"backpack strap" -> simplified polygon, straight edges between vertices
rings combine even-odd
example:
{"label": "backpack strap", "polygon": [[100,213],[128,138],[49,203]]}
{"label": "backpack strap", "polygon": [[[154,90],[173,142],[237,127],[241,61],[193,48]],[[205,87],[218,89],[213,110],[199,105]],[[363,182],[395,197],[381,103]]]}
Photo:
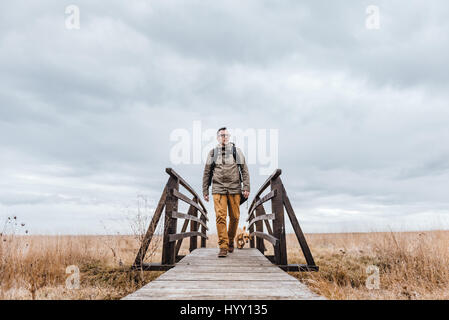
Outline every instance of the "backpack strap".
{"label": "backpack strap", "polygon": [[232,143],[232,147],[233,157],[236,162],[238,167],[239,173],[240,182],[243,182],[242,175],[241,171],[242,171],[240,160],[239,156],[236,150],[236,147],[234,143]]}
{"label": "backpack strap", "polygon": [[208,184],[210,186],[212,183],[212,178],[218,155],[218,151],[216,147],[212,150],[212,160],[210,168]]}
{"label": "backpack strap", "polygon": [[218,156],[218,151],[217,149],[219,148],[215,147],[212,151],[213,151],[212,160],[212,164],[214,167]]}

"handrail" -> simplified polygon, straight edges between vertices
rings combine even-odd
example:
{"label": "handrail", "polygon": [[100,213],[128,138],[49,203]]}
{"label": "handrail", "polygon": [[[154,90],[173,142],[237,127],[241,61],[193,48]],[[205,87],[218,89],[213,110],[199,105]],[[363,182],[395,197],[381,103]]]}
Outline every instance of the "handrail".
{"label": "handrail", "polygon": [[179,183],[185,188],[193,195],[197,198],[199,203],[203,209],[206,214],[207,214],[207,210],[204,205],[199,196],[198,195],[188,183],[175,171],[171,168],[166,168],[166,173],[178,179]]}
{"label": "handrail", "polygon": [[[246,221],[249,221],[250,219],[253,215],[255,209],[262,204],[275,197],[276,195],[276,190],[273,190],[267,194],[263,197],[256,201],[252,208],[248,212],[248,217]],[[256,197],[255,199],[257,199]]]}
{"label": "handrail", "polygon": [[177,198],[192,206],[196,207],[205,218],[208,222],[207,213],[205,212],[203,212],[202,208],[194,201],[190,199],[186,196],[177,190],[176,189],[172,189],[171,192],[171,194]]}
{"label": "handrail", "polygon": [[[171,168],[166,168],[166,172],[170,176],[164,188],[157,208],[153,216],[149,227],[142,242],[134,263],[132,268],[139,268],[142,270],[169,270],[172,266],[184,256],[178,254],[184,238],[190,238],[190,252],[196,249],[198,245],[197,238],[200,237],[202,249],[206,247],[207,233],[208,228],[207,223],[208,219],[207,214],[207,210],[198,195],[188,183],[176,172]],[[148,264],[143,262],[146,253],[162,214],[165,207],[165,215],[163,233],[163,239],[161,263],[152,263]],[[179,201],[183,201],[189,205],[188,213],[183,213],[178,211],[178,205]],[[184,187],[187,191],[191,193],[192,198],[185,195],[178,190],[180,185]],[[178,219],[185,219],[180,233],[177,232],[177,223]],[[190,223],[190,231],[186,230]],[[200,214],[198,218],[198,210]]]}
{"label": "handrail", "polygon": [[275,218],[275,214],[263,214],[265,215],[261,215],[254,218],[248,223],[248,227],[249,227],[255,223],[255,222],[263,220],[274,220]]}
{"label": "handrail", "polygon": [[174,210],[171,214],[171,217],[174,218],[184,219],[194,221],[204,226],[206,230],[210,230],[209,229],[206,224],[206,222],[195,216],[188,214],[175,211]]}
{"label": "handrail", "polygon": [[260,237],[268,241],[274,245],[272,246],[277,246],[279,242],[279,239],[273,236],[262,232],[256,231],[255,231],[251,234],[257,237]]}
{"label": "handrail", "polygon": [[[309,248],[285,189],[280,176],[282,172],[280,169],[276,169],[261,186],[255,196],[248,211],[248,216],[246,221],[248,222],[248,230],[250,234],[250,247],[255,248],[254,237],[257,242],[256,247],[262,254],[265,250],[264,240],[268,241],[274,246],[274,256],[268,256],[271,261],[286,271],[318,271],[318,266],[316,266]],[[296,265],[289,265],[287,262],[287,253],[285,227],[284,208],[290,221],[302,251],[306,259],[307,265],[302,266]],[[266,213],[263,204],[271,200],[271,214]],[[271,191],[261,197],[262,193],[271,185]],[[268,233],[264,233],[264,223],[266,226]]]}
{"label": "handrail", "polygon": [[169,241],[172,242],[188,237],[196,236],[200,236],[207,239],[208,238],[207,235],[206,235],[201,232],[197,231],[193,231],[191,232],[187,232],[172,234],[169,235]]}
{"label": "handrail", "polygon": [[269,176],[265,182],[264,182],[255,195],[253,200],[249,208],[248,212],[251,212],[252,210],[253,205],[255,204],[256,200],[266,188],[270,185],[270,181],[275,179],[279,176],[281,175],[282,171],[281,169],[276,169],[270,177]]}

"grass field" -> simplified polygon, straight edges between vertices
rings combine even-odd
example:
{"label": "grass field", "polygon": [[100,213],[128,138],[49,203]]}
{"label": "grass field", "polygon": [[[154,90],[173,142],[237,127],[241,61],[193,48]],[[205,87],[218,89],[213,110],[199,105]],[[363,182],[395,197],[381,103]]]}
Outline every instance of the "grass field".
{"label": "grass field", "polygon": [[[315,234],[306,235],[316,262],[320,267],[320,272],[302,273],[291,273],[305,283],[314,291],[330,299],[449,299],[449,231],[430,231],[423,232],[365,233]],[[2,234],[1,238],[0,251],[0,299],[118,299],[134,291],[159,276],[162,272],[142,272],[129,270],[139,246],[138,240],[133,236],[44,236],[8,235]],[[294,235],[289,233],[287,240],[289,263],[304,263],[301,251]],[[379,271],[379,288],[367,289],[366,281],[373,271],[370,266],[376,266]],[[67,278],[73,277],[69,271],[79,269],[79,289],[72,289],[66,285]],[[161,246],[154,246],[147,261],[160,261]],[[216,247],[216,235],[209,235],[208,247]],[[188,254],[188,241],[184,241],[180,254]],[[266,247],[271,248],[267,242]]]}

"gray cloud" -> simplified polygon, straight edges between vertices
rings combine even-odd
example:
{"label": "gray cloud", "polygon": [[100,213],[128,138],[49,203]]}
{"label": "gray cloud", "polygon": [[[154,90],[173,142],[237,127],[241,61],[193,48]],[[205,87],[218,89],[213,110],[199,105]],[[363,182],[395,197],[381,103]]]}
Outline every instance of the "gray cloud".
{"label": "gray cloud", "polygon": [[[66,4],[48,0],[35,4],[22,1],[0,6],[0,172],[0,217],[13,213],[22,215],[34,232],[104,232],[102,223],[126,221],[125,209],[134,206],[138,194],[146,195],[154,207],[166,180],[165,167],[175,167],[199,192],[203,165],[174,165],[170,163],[170,133],[177,128],[191,129],[192,121],[201,120],[204,129],[227,125],[232,128],[280,129],[279,165],[283,170],[283,180],[306,232],[365,230],[371,228],[408,228],[447,227],[448,153],[448,64],[449,5],[442,1],[377,2],[381,15],[381,30],[373,31],[365,29],[367,1],[332,2],[316,1],[312,3],[259,1],[232,1],[208,3],[201,1],[135,1],[132,5],[121,1],[98,3],[78,1],[81,12],[81,30],[67,30],[64,25]],[[250,165],[252,192],[267,178],[258,174],[259,165]],[[127,231],[123,222],[113,226]],[[212,217],[214,207],[207,205]]]}

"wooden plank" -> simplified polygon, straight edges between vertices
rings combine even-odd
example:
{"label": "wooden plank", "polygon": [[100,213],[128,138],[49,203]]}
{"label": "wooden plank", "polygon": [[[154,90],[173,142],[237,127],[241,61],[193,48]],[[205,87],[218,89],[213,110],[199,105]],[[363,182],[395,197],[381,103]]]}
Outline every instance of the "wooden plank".
{"label": "wooden plank", "polygon": [[[247,266],[235,265],[233,266],[228,266],[225,272],[232,273],[276,273],[283,272],[281,269],[274,265],[272,266],[257,266],[259,267],[251,266]],[[183,274],[192,273],[211,273],[216,272],[222,274],[224,270],[220,266],[210,265],[202,265],[198,266],[188,265],[182,265],[176,264],[176,272],[179,272]]]}
{"label": "wooden plank", "polygon": [[223,293],[229,290],[236,289],[246,289],[255,288],[260,290],[269,289],[283,289],[296,288],[299,286],[305,286],[298,281],[285,280],[261,281],[248,281],[248,282],[240,280],[224,280],[202,281],[194,281],[184,280],[172,281],[154,280],[148,285],[144,286],[141,290],[163,289],[182,290],[191,289],[189,290],[200,289],[204,290],[213,289],[221,289]]}
{"label": "wooden plank", "polygon": [[303,284],[298,281],[222,281],[215,280],[211,281],[156,281],[151,282],[135,293],[127,297],[127,299],[187,299],[194,298],[213,299],[215,298],[243,300],[245,298],[260,299],[263,297],[267,299],[287,299],[291,298],[300,299],[320,299],[320,297],[312,292]]}
{"label": "wooden plank", "polygon": [[224,258],[217,258],[218,248],[195,249],[177,264],[158,278],[125,298],[126,300],[155,299],[206,299],[210,300],[217,299],[249,300],[258,299],[319,299],[322,298],[313,293],[303,284],[274,265],[262,254],[256,249],[246,249],[235,251]]}
{"label": "wooden plank", "polygon": [[276,169],[271,176],[267,178],[267,179],[262,185],[259,189],[257,193],[256,192],[255,197],[249,208],[248,212],[252,212],[252,209],[256,200],[256,198],[260,197],[260,196],[265,189],[270,185],[272,180],[276,179],[277,177],[281,175],[282,172],[281,169]]}
{"label": "wooden plank", "polygon": [[[190,216],[195,219],[191,219],[190,230],[192,232],[199,231],[198,228],[198,223],[200,223],[203,227],[204,231],[208,229],[205,222],[196,216],[198,216],[198,211],[196,208],[192,207],[194,209]],[[191,252],[197,249],[198,243],[198,237],[195,236],[191,237],[190,236],[189,251]],[[195,198],[195,201],[198,202],[198,198]]]}
{"label": "wooden plank", "polygon": [[[268,220],[264,220],[264,222],[268,232],[268,234],[273,235],[272,229]],[[265,210],[263,206],[260,206],[259,208],[261,216],[266,215],[266,214]],[[272,214],[274,218],[275,220],[275,214]]]}
{"label": "wooden plank", "polygon": [[256,236],[265,239],[271,243],[275,246],[277,245],[278,241],[278,239],[273,236],[260,232],[256,231],[251,234],[252,236]]}
{"label": "wooden plank", "polygon": [[183,259],[183,263],[189,262],[200,262],[209,261],[213,264],[216,260],[217,263],[222,263],[226,262],[224,260],[228,262],[234,261],[245,262],[262,262],[266,261],[266,257],[253,256],[246,258],[242,257],[236,258],[231,258],[229,252],[226,258],[227,259],[220,258],[219,259],[215,253],[215,259],[214,259],[206,257],[202,257],[200,256],[193,258],[188,255]]}
{"label": "wooden plank", "polygon": [[175,264],[175,256],[176,258],[175,249],[175,243],[169,239],[171,234],[176,234],[177,230],[177,219],[171,217],[171,213],[178,210],[178,199],[174,196],[172,191],[178,189],[179,187],[178,181],[173,177],[171,176],[167,184],[167,192],[165,210],[164,232],[162,252],[162,264],[172,265]]}
{"label": "wooden plank", "polygon": [[180,200],[181,200],[192,206],[196,207],[205,218],[207,221],[209,220],[206,214],[203,210],[199,204],[194,201],[189,199],[189,198],[180,192],[176,189],[171,189],[171,191],[172,195]]}
{"label": "wooden plank", "polygon": [[275,261],[277,265],[287,265],[287,251],[286,247],[285,226],[284,211],[282,185],[281,179],[278,177],[271,181],[271,186],[272,190],[277,190],[276,198],[275,196],[271,202],[272,207],[272,211],[275,215],[275,220],[273,220],[273,236],[278,239],[278,242],[274,249]]}
{"label": "wooden plank", "polygon": [[[187,214],[182,213],[175,211],[171,212],[171,217],[174,218],[178,218],[185,219],[181,232],[182,233],[186,231],[189,221],[193,219],[198,219],[195,217],[193,217],[194,212],[196,212],[196,208],[192,206],[190,206]],[[178,255],[180,248],[182,244],[183,238],[180,238],[176,244],[176,255]],[[196,197],[194,196],[192,200],[195,201]]]}
{"label": "wooden plank", "polygon": [[[223,261],[227,259],[223,258],[222,258],[218,261],[214,262],[215,265],[220,266],[255,266],[253,267],[260,266],[269,266],[274,265],[269,261],[243,261],[245,260],[239,261],[233,260]],[[188,262],[182,261],[185,259],[183,259],[176,265],[187,265],[191,266],[210,265],[210,261],[204,260],[206,261],[196,261]]]}
{"label": "wooden plank", "polygon": [[170,175],[176,178],[182,186],[186,189],[193,195],[197,198],[199,203],[204,211],[204,212],[207,216],[207,210],[197,193],[194,190],[178,173],[171,168],[166,168],[166,172]]}
{"label": "wooden plank", "polygon": [[257,216],[254,218],[249,222],[249,226],[250,226],[256,222],[258,221],[265,220],[273,220],[275,219],[275,215],[273,214],[262,214],[259,216]]}
{"label": "wooden plank", "polygon": [[285,206],[288,215],[296,236],[308,265],[312,266],[316,264],[315,263],[311,252],[303,232],[302,231],[296,216],[285,189],[282,184],[283,192],[283,202]]}
{"label": "wooden plank", "polygon": [[[265,295],[257,290],[247,291],[246,295],[242,293],[238,294],[233,294],[229,293],[225,294],[216,294],[197,292],[199,293],[193,292],[190,296],[187,292],[185,293],[168,293],[167,295],[159,296],[129,296],[123,299],[125,300],[194,300],[249,300],[247,301],[256,300],[299,300],[301,299],[308,300],[308,298],[299,297],[293,296],[289,294],[285,295],[277,295],[270,292]],[[254,295],[257,291],[258,295]]]}
{"label": "wooden plank", "polygon": [[259,199],[257,198],[255,199],[258,199],[253,206],[251,211],[248,211],[248,217],[246,221],[249,221],[253,214],[254,209],[255,210],[261,205],[265,202],[269,201],[271,199],[276,196],[276,190],[273,190],[267,194],[263,197]]}
{"label": "wooden plank", "polygon": [[[185,238],[180,238],[177,242],[175,248],[175,255],[178,256],[179,251],[182,244],[182,240]],[[187,229],[188,224],[190,220],[186,219],[185,218],[181,231],[181,233],[184,233]],[[180,218],[175,214],[178,212],[171,212],[171,214],[170,214],[172,218]]]}
{"label": "wooden plank", "polygon": [[200,263],[204,262],[223,263],[230,263],[235,261],[236,262],[245,263],[266,262],[266,258],[264,257],[259,257],[243,258],[245,257],[237,258],[230,258],[228,253],[228,259],[219,258],[213,259],[205,257],[199,257],[193,258],[189,257],[185,257],[180,263]]}
{"label": "wooden plank", "polygon": [[[206,248],[206,238],[201,237],[200,239],[201,243],[201,248]],[[206,234],[206,229],[204,225],[202,225],[201,228],[201,232],[204,234]],[[203,215],[201,215],[201,220],[205,223],[206,223],[206,219],[208,219]]]}
{"label": "wooden plank", "polygon": [[[256,248],[263,254],[266,250],[263,239],[265,238],[258,236],[256,238]],[[256,230],[257,234],[263,234],[263,223],[262,221],[258,221],[254,224],[256,225]],[[264,215],[264,212],[266,211],[261,211],[261,207],[259,206],[260,207],[256,207],[256,216],[258,217]]]}
{"label": "wooden plank", "polygon": [[[252,252],[249,252],[246,254],[245,250],[240,250],[236,249],[233,253],[229,253],[227,257],[228,258],[230,258],[226,260],[248,260],[252,261],[255,259],[259,259],[264,260],[265,258],[263,254],[257,255]],[[218,248],[211,251],[206,254],[190,254],[184,259],[189,260],[196,260],[200,259],[215,260],[224,260],[217,257],[217,255],[219,251],[219,249]],[[197,251],[199,251],[198,248]]]}
{"label": "wooden plank", "polygon": [[[171,215],[172,217],[176,218],[189,220],[198,222],[199,223],[202,225],[208,230],[206,223],[199,218],[193,215],[179,212],[172,212]],[[186,229],[183,229],[182,232],[186,231]],[[195,208],[194,208],[195,210],[197,209]]]}
{"label": "wooden plank", "polygon": [[[249,241],[250,248],[255,248],[255,241],[254,237],[251,237]],[[254,225],[250,225],[248,229],[249,234],[252,234],[254,231]]]}
{"label": "wooden plank", "polygon": [[195,231],[193,232],[186,232],[174,234],[170,234],[169,237],[169,241],[171,242],[188,237],[195,236],[199,236],[203,237],[207,239],[207,236],[201,232]]}
{"label": "wooden plank", "polygon": [[[231,259],[237,259],[242,258],[251,259],[254,257],[263,259],[264,258],[263,254],[259,255],[257,255],[251,252],[246,253],[244,249],[235,249],[234,252],[228,254],[227,258],[228,257]],[[219,249],[217,248],[212,251],[211,251],[207,254],[197,254],[194,255],[189,253],[188,258],[191,259],[203,258],[210,259],[218,259],[217,256]],[[218,260],[222,260],[224,259],[220,259]]]}
{"label": "wooden plank", "polygon": [[[176,281],[180,280],[185,281],[249,281],[265,281],[268,279],[271,281],[297,281],[297,279],[291,276],[286,273],[281,271],[280,273],[275,273],[271,272],[261,273],[262,272],[256,273],[222,273],[224,272],[218,273],[219,272],[211,273],[185,273],[175,272],[169,273],[167,272],[160,276],[156,281]],[[178,271],[174,269],[170,269],[173,270]]]}
{"label": "wooden plank", "polygon": [[[217,247],[210,255],[199,255],[191,256],[190,254],[185,258],[194,260],[198,258],[202,258],[211,259],[212,254],[213,255],[215,256],[218,254],[219,250]],[[244,257],[246,256],[245,255],[237,255],[236,253],[241,251],[243,249],[235,249],[233,253],[229,253],[228,256],[228,258],[232,259],[236,259]],[[250,253],[245,257],[250,260],[252,257],[263,258],[263,256],[255,256],[254,254]],[[229,258],[232,254],[233,258]]]}
{"label": "wooden plank", "polygon": [[[211,247],[207,248],[202,248],[194,252],[191,253],[193,254],[210,254],[213,252],[217,252],[218,248],[219,247]],[[260,255],[256,250],[247,248],[245,248],[240,251],[244,252],[245,250],[245,255],[253,253],[255,254],[259,254]]]}
{"label": "wooden plank", "polygon": [[[322,300],[323,298],[315,294],[310,291],[299,288],[284,289],[280,288],[271,288],[262,290],[258,288],[232,288],[225,290],[222,288],[216,288],[204,290],[202,289],[170,289],[163,289],[139,291],[124,298],[124,300],[238,300],[242,301],[247,300]],[[237,284],[242,287],[241,283]]]}
{"label": "wooden plank", "polygon": [[[243,254],[235,254],[238,249],[237,249],[232,253],[228,253],[227,259],[228,257],[229,259],[227,260],[242,259],[252,260],[255,259],[265,259],[265,258],[262,253],[260,256],[253,254],[252,253],[247,255]],[[218,247],[217,249],[207,255],[195,255],[193,256],[189,254],[186,258],[187,259],[197,260],[198,259],[221,260],[224,260],[218,258],[217,255],[219,251]]]}
{"label": "wooden plank", "polygon": [[134,266],[138,266],[142,264],[144,260],[148,248],[158,224],[162,213],[164,209],[167,191],[167,186],[165,186],[151,221],[138,252],[134,262]]}

